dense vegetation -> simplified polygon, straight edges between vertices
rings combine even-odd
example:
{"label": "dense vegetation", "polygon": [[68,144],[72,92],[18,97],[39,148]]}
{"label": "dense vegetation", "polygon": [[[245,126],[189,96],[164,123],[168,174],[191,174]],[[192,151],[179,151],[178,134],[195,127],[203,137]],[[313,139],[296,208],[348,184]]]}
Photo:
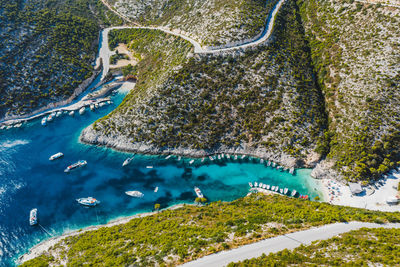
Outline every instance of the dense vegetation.
{"label": "dense vegetation", "polygon": [[400,76],[399,72],[400,64],[400,10],[396,8],[385,7],[380,5],[370,5],[350,0],[345,1],[329,0],[299,0],[300,13],[305,26],[308,40],[311,48],[313,64],[318,77],[319,85],[323,90],[329,115],[329,127],[324,144],[324,151],[328,153],[328,158],[336,163],[336,168],[350,180],[366,180],[379,178],[382,174],[400,163],[400,114],[398,93],[400,89]]}
{"label": "dense vegetation", "polygon": [[72,95],[75,88],[92,75],[93,71],[92,63],[97,51],[97,42],[100,25],[120,24],[121,20],[104,8],[100,0],[42,0],[16,1],[0,0],[0,36],[3,41],[0,45],[0,119],[6,114],[24,114],[52,102],[65,99]]}
{"label": "dense vegetation", "polygon": [[328,240],[314,242],[312,245],[299,247],[292,251],[286,250],[274,254],[264,255],[258,258],[244,261],[239,263],[232,263],[228,265],[229,267],[250,266],[344,266],[398,266],[400,257],[400,248],[399,243],[400,233],[400,229],[386,229],[382,228],[374,229],[364,229],[366,228],[346,233]]}
{"label": "dense vegetation", "polygon": [[150,266],[163,263],[168,264],[174,264],[200,257],[207,254],[241,245],[274,236],[315,226],[341,221],[395,222],[400,221],[400,213],[386,213],[339,206],[334,206],[324,203],[313,202],[276,195],[270,196],[256,194],[231,202],[215,202],[205,206],[187,206],[173,210],[166,210],[147,217],[133,219],[126,224],[103,228],[67,238],[52,248],[44,255],[32,261],[27,262],[22,266],[30,266],[35,262],[56,264],[62,262],[70,266],[78,266],[89,262],[94,265],[109,266],[125,266],[135,264],[142,266]]}
{"label": "dense vegetation", "polygon": [[[150,145],[161,150],[176,148],[211,151],[230,149],[242,149],[246,147],[248,154],[255,150],[278,154],[282,152],[306,160],[307,156],[317,144],[326,126],[326,122],[322,97],[312,77],[310,55],[304,38],[300,21],[292,2],[287,2],[277,17],[277,26],[274,35],[275,41],[268,46],[260,46],[236,56],[229,55],[190,57],[165,80],[157,84],[151,79],[145,80],[139,76],[138,90],[146,87],[158,92],[147,99],[138,102],[136,90],[130,94],[115,112],[95,125],[96,135],[108,137],[128,138],[134,148],[142,144],[146,147]],[[117,31],[112,33],[110,41],[114,48],[118,42],[128,43],[132,40],[136,40],[139,36],[119,36],[115,38]],[[141,43],[142,45],[153,44],[158,42]],[[111,140],[107,145],[113,145]]]}
{"label": "dense vegetation", "polygon": [[182,30],[191,35],[205,45],[222,45],[231,42],[244,40],[248,38],[252,38],[261,33],[268,15],[277,0],[187,0],[152,0],[148,1],[132,0],[108,0],[119,12],[144,25],[160,25]]}

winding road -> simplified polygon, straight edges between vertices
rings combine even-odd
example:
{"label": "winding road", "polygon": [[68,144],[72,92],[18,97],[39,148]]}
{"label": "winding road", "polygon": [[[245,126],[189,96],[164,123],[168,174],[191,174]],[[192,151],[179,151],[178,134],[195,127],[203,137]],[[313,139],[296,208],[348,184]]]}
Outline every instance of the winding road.
{"label": "winding road", "polygon": [[234,249],[213,254],[204,257],[181,265],[185,267],[201,267],[199,266],[216,267],[225,266],[232,262],[236,262],[261,256],[263,254],[275,253],[285,249],[293,249],[302,245],[308,245],[317,240],[323,240],[328,239],[343,233],[362,228],[400,228],[400,223],[383,224],[356,222],[351,222],[347,223],[338,223],[332,224],[279,236],[261,241]]}

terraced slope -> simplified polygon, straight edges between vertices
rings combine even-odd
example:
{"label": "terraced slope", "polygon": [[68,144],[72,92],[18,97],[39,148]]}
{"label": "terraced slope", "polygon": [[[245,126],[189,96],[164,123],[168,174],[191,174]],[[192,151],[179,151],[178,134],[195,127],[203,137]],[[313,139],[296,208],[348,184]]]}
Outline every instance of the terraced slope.
{"label": "terraced slope", "polygon": [[400,163],[400,48],[400,9],[379,5],[370,5],[353,1],[325,0],[299,0],[298,3],[312,52],[313,63],[318,76],[320,86],[323,90],[329,115],[329,130],[326,134],[325,151],[329,151],[328,158],[343,175],[349,179],[360,180],[377,178],[383,173]]}
{"label": "terraced slope", "polygon": [[[199,156],[220,151],[242,152],[272,158],[293,166],[296,160],[304,161],[309,163],[318,159],[313,152],[326,124],[322,97],[312,78],[312,70],[307,45],[303,37],[301,25],[292,3],[287,1],[277,18],[273,42],[268,46],[261,46],[245,52],[238,56],[196,56],[184,61],[169,74],[166,80],[156,83],[152,80],[142,80],[139,72],[139,83],[136,91],[131,93],[128,97],[114,112],[83,131],[80,139],[85,142],[105,145],[121,149],[150,153],[164,153],[171,152]],[[145,90],[147,97],[139,97]],[[147,43],[151,45],[157,42]]]}
{"label": "terraced slope", "polygon": [[211,45],[215,46],[224,45],[228,43],[245,40],[249,38],[253,38],[261,33],[270,10],[276,4],[277,0],[203,0],[153,0],[149,1],[135,0],[105,0],[109,3],[120,13],[128,17],[132,20],[144,25],[159,25],[180,30],[200,41],[204,45]]}
{"label": "terraced slope", "polygon": [[92,75],[93,71],[92,63],[94,59],[97,48],[98,33],[102,24],[117,23],[121,21],[103,6],[101,2],[96,0],[40,0],[16,1],[0,0],[0,37],[2,41],[0,45],[0,120],[5,116],[9,116],[25,114],[54,102],[67,99],[81,83]]}

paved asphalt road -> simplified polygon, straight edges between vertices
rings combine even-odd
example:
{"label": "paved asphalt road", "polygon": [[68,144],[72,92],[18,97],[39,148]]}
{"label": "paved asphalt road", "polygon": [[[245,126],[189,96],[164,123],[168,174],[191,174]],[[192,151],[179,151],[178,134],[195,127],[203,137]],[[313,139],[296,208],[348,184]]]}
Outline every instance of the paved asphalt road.
{"label": "paved asphalt road", "polygon": [[225,266],[231,262],[236,262],[261,256],[264,252],[265,254],[274,253],[286,249],[293,249],[303,244],[307,245],[312,243],[313,241],[327,239],[352,230],[356,230],[364,227],[371,228],[400,228],[400,223],[394,224],[381,224],[357,222],[351,222],[347,223],[339,223],[331,224],[307,230],[292,233],[264,240],[227,251],[216,253],[182,265],[186,267],[201,266],[213,267],[216,266]]}

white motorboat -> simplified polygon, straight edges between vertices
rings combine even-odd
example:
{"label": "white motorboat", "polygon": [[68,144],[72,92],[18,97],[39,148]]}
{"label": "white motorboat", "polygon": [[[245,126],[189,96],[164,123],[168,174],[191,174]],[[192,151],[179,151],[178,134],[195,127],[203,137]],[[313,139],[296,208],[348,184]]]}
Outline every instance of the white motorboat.
{"label": "white motorboat", "polygon": [[90,106],[90,110],[93,111],[94,111],[95,107],[92,103]]}
{"label": "white motorboat", "polygon": [[147,169],[152,169],[154,167],[152,166],[146,166]]}
{"label": "white motorboat", "polygon": [[194,189],[194,190],[196,194],[199,198],[203,198],[204,196],[199,188],[195,186]]}
{"label": "white motorboat", "polygon": [[288,192],[288,188],[285,188],[284,191],[285,196]]}
{"label": "white motorboat", "polygon": [[41,122],[42,126],[46,126],[47,124],[47,117],[43,117],[45,118],[42,118]]}
{"label": "white motorboat", "polygon": [[250,182],[248,183],[250,187],[253,187],[253,184]]}
{"label": "white motorboat", "polygon": [[295,191],[294,189],[291,194],[292,198],[293,196],[294,198],[297,193],[296,189]]}
{"label": "white motorboat", "polygon": [[284,190],[283,191],[282,187],[280,190],[279,188],[279,191],[282,195]]}
{"label": "white motorboat", "polygon": [[81,107],[83,108],[79,109],[79,114],[82,115],[85,113],[86,109],[85,107]]}
{"label": "white motorboat", "polygon": [[214,160],[212,156],[209,156],[209,158],[212,162]]}
{"label": "white motorboat", "polygon": [[86,198],[82,198],[76,199],[77,202],[82,205],[87,206],[95,206],[99,204],[101,204],[99,203],[101,202],[96,199],[92,197],[88,197]]}
{"label": "white motorboat", "polygon": [[275,186],[271,186],[271,191],[275,191]]}
{"label": "white motorboat", "polygon": [[243,155],[242,154],[241,159],[243,159],[247,156],[245,155]]}
{"label": "white motorboat", "polygon": [[270,166],[271,165],[271,161],[268,161],[267,166]]}
{"label": "white motorboat", "polygon": [[123,166],[125,166],[129,164],[134,158],[135,157],[131,157],[126,159],[125,160],[122,165]]}
{"label": "white motorboat", "polygon": [[69,114],[69,116],[74,116],[74,111],[70,111]]}
{"label": "white motorboat", "polygon": [[264,162],[264,160],[262,159],[260,159],[260,163],[263,164]]}
{"label": "white motorboat", "polygon": [[277,192],[278,192],[279,188],[279,186],[276,186],[274,191]]}
{"label": "white motorboat", "polygon": [[267,185],[265,184],[263,184],[263,189],[266,189]]}
{"label": "white motorboat", "polygon": [[237,160],[237,155],[235,155],[234,158],[234,160]]}
{"label": "white motorboat", "polygon": [[261,188],[263,187],[263,183],[260,182],[258,187]]}
{"label": "white motorboat", "polygon": [[56,159],[58,159],[64,156],[65,155],[61,152],[59,152],[55,154],[51,156],[50,156],[49,160],[52,161]]}
{"label": "white motorboat", "polygon": [[154,193],[157,193],[159,189],[158,185],[156,188],[155,186]]}
{"label": "white motorboat", "polygon": [[179,162],[181,160],[181,156],[179,156],[178,159]]}
{"label": "white motorboat", "polygon": [[144,195],[142,192],[138,191],[127,191],[124,193],[132,197],[142,198]]}
{"label": "white motorboat", "polygon": [[56,113],[56,117],[59,117],[63,114],[61,113],[63,112],[59,111],[57,112]]}
{"label": "white motorboat", "polygon": [[258,187],[258,183],[256,182],[254,182],[254,187]]}
{"label": "white motorboat", "polygon": [[168,155],[165,159],[169,159],[172,155]]}
{"label": "white motorboat", "polygon": [[194,160],[191,160],[189,163],[190,165],[194,163]]}
{"label": "white motorboat", "polygon": [[37,224],[37,209],[35,208],[30,211],[30,215],[29,222],[31,226],[33,226]]}
{"label": "white motorboat", "polygon": [[52,113],[48,116],[47,121],[49,122],[53,121],[54,118],[56,114],[54,113]]}
{"label": "white motorboat", "polygon": [[84,160],[79,160],[79,161],[73,164],[68,166],[64,171],[65,172],[69,172],[74,169],[86,166],[87,164],[88,163]]}
{"label": "white motorboat", "polygon": [[270,185],[267,185],[266,188],[268,190],[270,190]]}

